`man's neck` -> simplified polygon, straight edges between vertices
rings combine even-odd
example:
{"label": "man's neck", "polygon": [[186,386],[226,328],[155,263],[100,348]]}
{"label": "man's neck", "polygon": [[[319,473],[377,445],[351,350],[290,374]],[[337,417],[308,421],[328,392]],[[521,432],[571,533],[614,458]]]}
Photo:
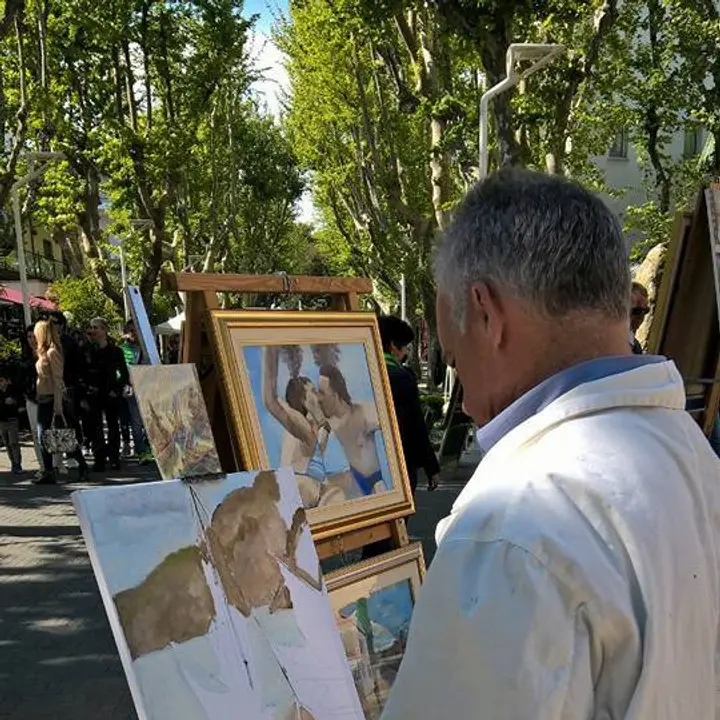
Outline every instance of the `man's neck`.
{"label": "man's neck", "polygon": [[105,340],[98,340],[97,342],[97,346],[101,349],[103,349],[107,347],[109,343],[107,339],[103,339]]}
{"label": "man's neck", "polygon": [[[595,326],[583,323],[559,332],[548,329],[542,337],[529,340],[525,346],[524,367],[520,367],[516,373],[517,381],[509,386],[500,399],[498,411],[507,407],[539,384],[562,371],[582,363],[610,356],[631,355],[627,340],[627,325],[619,323],[610,327],[606,324]],[[527,348],[533,348],[532,356],[527,353]]]}

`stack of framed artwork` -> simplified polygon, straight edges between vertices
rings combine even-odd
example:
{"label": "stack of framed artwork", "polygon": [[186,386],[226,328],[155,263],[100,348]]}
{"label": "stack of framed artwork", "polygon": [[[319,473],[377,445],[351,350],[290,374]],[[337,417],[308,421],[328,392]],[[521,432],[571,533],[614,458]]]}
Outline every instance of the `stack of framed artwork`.
{"label": "stack of framed artwork", "polygon": [[[402,657],[415,595],[425,572],[421,544],[409,544],[405,520],[415,509],[403,457],[375,315],[359,311],[358,296],[372,291],[370,280],[356,278],[220,275],[182,273],[164,276],[164,287],[185,294],[185,321],[181,336],[181,362],[195,364],[224,473],[293,467],[319,559],[327,560],[387,539],[394,550],[367,561],[344,567],[326,576],[331,602],[366,718],[378,718]],[[222,293],[322,295],[331,297],[331,311],[222,310],[216,294]]]}
{"label": "stack of framed artwork", "polygon": [[651,325],[648,332],[647,349],[648,353],[664,355],[675,361],[685,381],[689,412],[696,418],[706,435],[710,433],[717,417],[720,403],[720,331],[716,269],[718,250],[720,246],[719,227],[716,208],[720,199],[720,187],[713,186],[700,190],[694,212],[677,213],[673,232],[667,247]]}

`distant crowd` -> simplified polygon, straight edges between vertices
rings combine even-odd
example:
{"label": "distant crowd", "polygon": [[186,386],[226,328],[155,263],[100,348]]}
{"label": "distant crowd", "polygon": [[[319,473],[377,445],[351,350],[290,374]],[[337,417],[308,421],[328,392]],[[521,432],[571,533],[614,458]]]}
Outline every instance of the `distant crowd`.
{"label": "distant crowd", "polygon": [[[70,329],[63,313],[58,311],[28,327],[21,341],[22,361],[0,367],[0,432],[15,474],[23,473],[18,434],[23,412],[33,433],[36,455],[41,468],[34,482],[45,484],[56,483],[58,473],[67,473],[69,464],[75,464],[79,479],[86,478],[90,469],[86,457],[92,459],[92,471],[103,472],[109,467],[119,470],[122,456],[136,455],[142,464],[152,461],[136,399],[132,391],[128,367],[142,363],[142,351],[133,321],[126,323],[120,343],[115,342],[109,334],[108,323],[101,317],[93,319],[85,332]],[[65,453],[49,450],[48,432],[54,429],[72,430],[75,438],[74,446]]]}

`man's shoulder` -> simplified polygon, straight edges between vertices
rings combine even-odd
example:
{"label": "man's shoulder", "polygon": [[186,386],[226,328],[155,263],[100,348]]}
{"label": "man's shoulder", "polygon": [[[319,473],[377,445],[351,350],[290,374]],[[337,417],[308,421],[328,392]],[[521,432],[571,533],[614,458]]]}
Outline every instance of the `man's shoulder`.
{"label": "man's shoulder", "polygon": [[[620,566],[625,548],[651,556],[659,527],[664,527],[667,539],[676,534],[668,529],[678,524],[706,534],[708,542],[717,543],[717,527],[696,528],[698,515],[711,507],[720,514],[720,465],[700,434],[696,435],[680,415],[671,411],[664,417],[655,417],[654,436],[652,424],[612,421],[583,424],[576,421],[550,433],[531,446],[493,461],[491,453],[480,465],[456,503],[453,513],[444,526],[443,542],[502,542],[525,549],[559,576],[572,575],[576,578],[599,573],[612,557]],[[676,546],[682,549],[684,540],[678,536]]]}

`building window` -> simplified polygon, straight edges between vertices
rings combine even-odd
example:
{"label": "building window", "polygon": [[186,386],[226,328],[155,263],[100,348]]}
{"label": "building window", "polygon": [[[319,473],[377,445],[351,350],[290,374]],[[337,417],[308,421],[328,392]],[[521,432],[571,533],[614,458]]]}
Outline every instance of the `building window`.
{"label": "building window", "polygon": [[627,130],[623,128],[622,130],[617,133],[611,146],[608,153],[608,158],[619,159],[627,159],[628,155],[628,147],[629,143]]}
{"label": "building window", "polygon": [[683,158],[688,159],[698,156],[701,152],[703,148],[703,133],[702,128],[693,127],[695,128],[686,128],[684,132]]}
{"label": "building window", "polygon": [[52,260],[54,259],[54,255],[53,251],[52,244],[49,240],[45,239],[43,242],[43,253],[45,258]]}

